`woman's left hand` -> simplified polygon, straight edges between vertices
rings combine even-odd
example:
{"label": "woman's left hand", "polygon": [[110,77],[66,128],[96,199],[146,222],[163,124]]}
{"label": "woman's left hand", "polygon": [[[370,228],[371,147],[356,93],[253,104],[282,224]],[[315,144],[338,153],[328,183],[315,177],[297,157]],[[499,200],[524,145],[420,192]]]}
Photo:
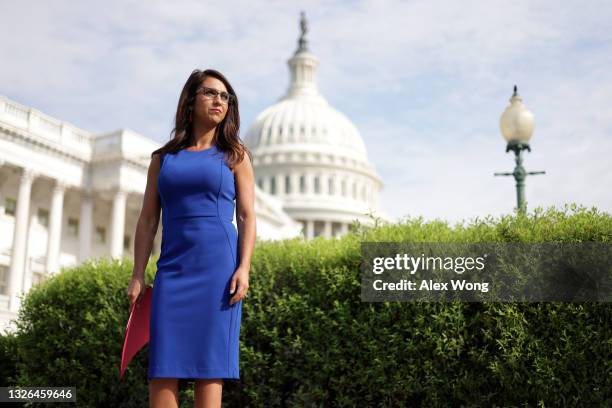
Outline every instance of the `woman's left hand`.
{"label": "woman's left hand", "polygon": [[234,272],[230,285],[230,295],[234,294],[233,295],[229,303],[231,305],[243,299],[247,294],[249,286],[249,272],[246,268],[240,267]]}

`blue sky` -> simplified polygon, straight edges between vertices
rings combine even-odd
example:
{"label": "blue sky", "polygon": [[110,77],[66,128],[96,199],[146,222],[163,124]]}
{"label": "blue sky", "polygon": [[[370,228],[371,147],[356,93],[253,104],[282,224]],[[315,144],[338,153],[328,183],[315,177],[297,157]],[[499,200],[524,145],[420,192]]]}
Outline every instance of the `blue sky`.
{"label": "blue sky", "polygon": [[545,170],[548,174],[528,177],[526,191],[529,209],[574,202],[612,212],[612,29],[612,2],[600,1],[378,1],[351,2],[209,1],[2,2],[0,16],[0,75],[0,94],[95,133],[127,127],[162,143],[168,139],[179,91],[193,68],[217,68],[227,75],[240,96],[243,138],[257,114],[283,96],[290,78],[286,62],[295,49],[299,31],[299,11],[307,12],[309,49],[319,58],[318,88],[332,106],[345,113],[360,130],[373,165],[386,184],[381,194],[381,207],[393,217],[419,216],[457,221],[490,214],[494,216],[511,213],[515,203],[515,189],[512,177],[494,177],[493,172],[512,171],[514,163],[499,132],[499,117],[508,104],[514,83],[536,122],[531,153],[526,153],[525,166],[528,171]]}

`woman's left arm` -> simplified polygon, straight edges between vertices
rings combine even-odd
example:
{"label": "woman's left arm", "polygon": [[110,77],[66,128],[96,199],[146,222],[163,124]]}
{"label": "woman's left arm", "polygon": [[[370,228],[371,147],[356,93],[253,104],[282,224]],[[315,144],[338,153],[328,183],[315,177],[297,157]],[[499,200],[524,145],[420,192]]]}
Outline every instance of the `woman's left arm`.
{"label": "woman's left arm", "polygon": [[254,174],[250,159],[246,151],[243,160],[235,166],[234,172],[236,188],[236,218],[238,234],[238,245],[240,253],[240,263],[232,278],[230,285],[230,294],[234,294],[230,300],[230,304],[234,304],[244,298],[249,288],[249,276],[251,259],[254,248],[256,237],[256,224],[254,204],[255,199]]}

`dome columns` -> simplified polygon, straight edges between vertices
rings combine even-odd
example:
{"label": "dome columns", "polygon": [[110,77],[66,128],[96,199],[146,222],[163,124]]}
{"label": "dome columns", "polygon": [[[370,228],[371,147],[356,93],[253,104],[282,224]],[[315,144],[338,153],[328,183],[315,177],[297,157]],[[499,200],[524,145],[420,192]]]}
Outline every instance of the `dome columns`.
{"label": "dome columns", "polygon": [[307,219],[302,222],[304,227],[303,229],[304,239],[310,240],[316,237],[321,236],[328,239],[330,238],[339,237],[348,233],[350,222],[341,222],[329,220],[321,220]]}
{"label": "dome columns", "polygon": [[371,206],[376,206],[378,201],[377,192],[375,181],[361,176],[344,172],[333,172],[329,173],[307,168],[302,171],[296,170],[280,170],[270,169],[269,174],[257,177],[257,183],[263,191],[269,194],[281,197],[293,197],[303,195],[332,197],[365,203]]}

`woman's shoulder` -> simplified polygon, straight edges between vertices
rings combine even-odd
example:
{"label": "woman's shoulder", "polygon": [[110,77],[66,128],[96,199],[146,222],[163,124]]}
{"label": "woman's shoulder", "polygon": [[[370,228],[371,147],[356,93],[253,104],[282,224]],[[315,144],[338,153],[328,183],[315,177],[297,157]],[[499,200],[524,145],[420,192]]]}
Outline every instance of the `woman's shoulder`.
{"label": "woman's shoulder", "polygon": [[161,165],[162,162],[165,155],[164,153],[160,151],[161,152],[154,152],[151,157],[151,162],[154,163]]}
{"label": "woman's shoulder", "polygon": [[242,156],[237,159],[232,169],[235,176],[242,173],[248,173],[252,172],[251,156],[249,151],[245,148],[242,152]]}
{"label": "woman's shoulder", "polygon": [[152,153],[151,158],[151,166],[155,168],[159,171],[162,167],[165,159],[169,152],[160,151],[156,151]]}

